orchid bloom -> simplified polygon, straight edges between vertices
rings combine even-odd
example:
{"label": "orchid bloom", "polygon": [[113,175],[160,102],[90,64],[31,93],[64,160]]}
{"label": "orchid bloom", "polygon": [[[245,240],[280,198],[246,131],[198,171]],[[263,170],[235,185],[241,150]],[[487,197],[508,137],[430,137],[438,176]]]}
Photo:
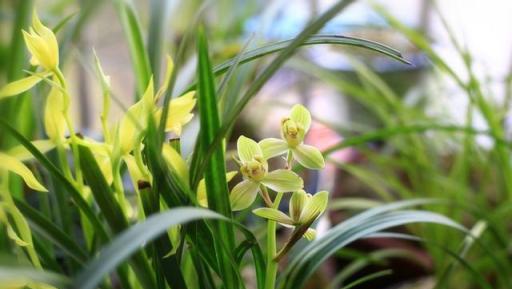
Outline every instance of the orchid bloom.
{"label": "orchid bloom", "polygon": [[316,231],[308,227],[326,210],[328,198],[328,191],[323,191],[319,192],[314,195],[308,194],[305,191],[301,190],[300,191],[293,193],[289,203],[289,216],[279,210],[272,208],[260,208],[253,210],[253,213],[260,217],[275,221],[286,227],[290,227],[295,228],[303,226],[308,228],[303,235],[306,239],[310,240],[314,239],[316,235]]}
{"label": "orchid bloom", "polygon": [[267,159],[290,152],[294,158],[303,166],[310,169],[320,169],[324,167],[325,163],[322,154],[317,148],[303,143],[305,135],[309,130],[311,123],[311,116],[309,112],[304,106],[297,104],[292,109],[290,115],[281,121],[281,135],[282,139],[272,138],[263,139],[259,144],[262,150],[264,159]]}
{"label": "orchid bloom", "polygon": [[245,180],[235,186],[230,194],[230,198],[232,210],[236,211],[248,208],[254,201],[258,192],[260,192],[262,186],[267,187],[277,192],[292,192],[302,189],[303,185],[303,180],[295,173],[289,170],[280,169],[268,172],[268,164],[259,145],[253,140],[244,136],[240,136],[237,142],[238,156],[241,162],[241,166],[240,170]]}

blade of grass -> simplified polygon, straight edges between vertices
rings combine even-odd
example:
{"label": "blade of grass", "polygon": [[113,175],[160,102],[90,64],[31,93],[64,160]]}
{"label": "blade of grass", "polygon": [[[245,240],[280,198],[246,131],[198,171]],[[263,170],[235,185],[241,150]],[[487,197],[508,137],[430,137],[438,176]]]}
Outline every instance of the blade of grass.
{"label": "blade of grass", "polygon": [[[402,126],[385,128],[373,131],[357,136],[347,138],[343,141],[324,150],[323,153],[326,156],[338,150],[349,147],[355,146],[374,141],[390,139],[390,137],[404,134],[419,133],[435,130],[449,132],[458,132],[472,134],[481,134],[488,135],[491,133],[485,130],[480,130],[470,127],[463,127],[455,125],[421,124],[416,125]],[[505,143],[509,146],[511,145],[504,139],[495,139],[496,141]]]}
{"label": "blade of grass", "polygon": [[137,85],[137,98],[143,95],[145,89],[149,82],[151,75],[151,68],[148,55],[146,52],[140,24],[133,6],[125,0],[114,0],[128,43],[130,50],[131,57],[135,74],[135,78]]}
{"label": "blade of grass", "polygon": [[169,7],[170,1],[151,0],[149,4],[150,6],[150,19],[148,41],[148,52],[150,65],[151,65],[154,82],[157,84],[159,83],[160,75],[160,66],[162,58],[162,53],[164,46],[164,38],[169,18]]}
{"label": "blade of grass", "polygon": [[341,288],[344,289],[348,289],[353,288],[359,285],[367,282],[381,277],[390,275],[392,274],[392,270],[383,270],[381,271],[366,275],[365,276],[358,279],[343,287]]}
{"label": "blade of grass", "polygon": [[[320,34],[316,35],[313,35],[308,38],[298,46],[305,46],[325,44],[338,45],[344,45],[358,47],[374,51],[380,53],[405,64],[410,64],[410,62],[405,59],[400,52],[383,44],[373,41],[360,38],[338,35],[329,35]],[[295,39],[291,39],[273,43],[245,52],[230,59],[214,67],[212,72],[217,76],[226,73],[231,67],[237,63],[242,64],[247,63],[265,56],[280,52],[288,47]],[[192,84],[187,90],[191,90],[195,88],[196,84]]]}
{"label": "blade of grass", "polygon": [[[213,219],[231,222],[228,218],[209,210],[199,208],[182,207],[172,209],[168,211],[153,215],[144,221],[131,227],[121,234],[110,244],[102,250],[98,256],[87,265],[81,273],[74,278],[73,283],[73,288],[80,289],[94,289],[108,273],[113,271],[117,266],[136,252],[143,246],[149,243],[160,235],[166,233],[169,227],[180,225],[195,221],[199,221],[205,219]],[[244,232],[251,234],[250,232],[239,225]]]}
{"label": "blade of grass", "polygon": [[[208,46],[204,29],[200,28],[198,32],[197,42],[198,58],[198,65],[197,69],[198,77],[198,102],[201,128],[199,134],[199,139],[202,148],[208,148],[219,133],[220,126],[220,122],[217,103],[216,91],[208,53]],[[229,197],[229,192],[226,177],[226,173],[224,153],[224,149],[222,144],[218,144],[216,148],[207,162],[204,176],[206,185],[209,208],[229,218],[232,218]],[[233,228],[231,224],[227,223],[216,224],[213,231],[215,238],[219,241],[214,243],[217,251],[221,252],[220,244],[224,244],[227,248],[229,254],[235,250],[235,241]],[[222,278],[226,288],[238,288],[240,281],[231,266],[229,259],[234,259],[233,256],[223,256],[219,254],[218,261],[221,271],[223,274]]]}
{"label": "blade of grass", "polygon": [[285,274],[283,280],[283,288],[302,288],[308,277],[312,275],[320,265],[324,261],[334,253],[348,244],[369,234],[381,231],[392,227],[414,223],[432,223],[439,224],[458,229],[464,231],[463,227],[444,217],[438,214],[422,211],[402,211],[400,212],[389,212],[365,219],[363,223],[358,223],[356,227],[348,226],[344,226],[344,223],[339,224],[322,238],[309,244],[293,260]]}
{"label": "blade of grass", "polygon": [[0,127],[10,134],[34,156],[39,161],[42,166],[46,168],[55,179],[69,192],[71,197],[75,203],[93,225],[94,229],[100,240],[104,242],[108,240],[108,235],[104,227],[86,201],[75,187],[49,159],[43,154],[28,140],[11,126],[4,120],[0,118]]}
{"label": "blade of grass", "polygon": [[17,207],[27,220],[31,228],[39,235],[49,240],[59,248],[79,263],[83,264],[88,258],[88,253],[81,248],[71,237],[56,226],[52,221],[48,219],[37,210],[33,208],[22,200],[14,199]]}
{"label": "blade of grass", "polygon": [[[128,222],[125,217],[122,209],[114,197],[114,193],[111,189],[104,177],[90,149],[84,145],[79,145],[79,151],[81,168],[83,172],[85,180],[90,188],[93,195],[99,207],[110,227],[115,233],[119,233],[128,228]],[[155,278],[145,256],[141,251],[140,253],[135,254],[131,263],[133,269],[136,274],[139,281],[145,288],[149,289],[156,288]]]}
{"label": "blade of grass", "polygon": [[24,284],[28,282],[51,285],[57,288],[66,288],[70,284],[70,280],[66,277],[62,275],[47,271],[43,271],[30,268],[21,267],[5,266],[1,265],[0,268],[0,284],[7,284],[8,287],[10,283],[11,284]]}

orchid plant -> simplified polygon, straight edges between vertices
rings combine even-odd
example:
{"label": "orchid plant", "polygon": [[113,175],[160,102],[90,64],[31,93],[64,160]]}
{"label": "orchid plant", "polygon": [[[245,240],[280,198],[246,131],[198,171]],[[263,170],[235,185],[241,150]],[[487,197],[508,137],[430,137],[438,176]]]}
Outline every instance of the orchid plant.
{"label": "orchid plant", "polygon": [[[214,73],[210,63],[205,32],[198,29],[197,46],[197,81],[182,93],[172,96],[176,70],[172,57],[167,56],[165,73],[160,84],[149,74],[134,104],[128,107],[120,119],[111,121],[110,109],[112,97],[110,79],[94,52],[96,73],[102,89],[102,110],[97,116],[101,123],[102,138],[93,138],[77,131],[71,113],[73,99],[68,80],[60,68],[57,34],[41,22],[35,10],[30,29],[22,32],[32,68],[26,77],[9,83],[0,89],[0,100],[17,96],[38,86],[45,92],[43,124],[45,138],[30,141],[1,119],[0,126],[8,131],[21,143],[0,153],[0,233],[4,227],[5,235],[22,263],[29,263],[35,271],[7,284],[7,288],[70,288],[89,289],[98,288],[195,288],[245,289],[245,280],[241,273],[242,263],[251,257],[258,289],[277,289],[279,265],[302,238],[311,245],[324,246],[326,254],[332,254],[341,242],[336,242],[339,235],[316,241],[315,223],[327,209],[329,195],[328,191],[306,192],[299,169],[322,170],[325,165],[324,157],[318,149],[304,142],[311,127],[312,116],[305,106],[296,103],[280,123],[280,138],[264,138],[258,142],[243,135],[237,139],[234,161],[239,171],[227,171],[225,154],[231,126],[245,105],[290,53],[301,44],[293,42],[280,49],[284,56],[262,76],[240,101],[236,109],[220,117]],[[282,272],[281,288],[297,288],[318,267],[318,263],[308,263],[302,267],[300,259]],[[201,124],[192,154],[184,155],[181,149],[182,132],[195,116],[196,106]],[[28,189],[40,192],[41,208],[35,208],[22,196],[12,193],[10,184],[14,174],[19,176]],[[257,216],[256,220],[266,225],[265,250],[261,249],[259,240],[250,225],[252,218],[243,219],[249,215]],[[316,31],[347,4],[338,4],[317,23]],[[308,250],[303,262],[313,259],[323,261],[328,255],[318,257],[313,254],[322,250]],[[290,229],[287,238],[278,238],[277,225]],[[288,212],[280,205],[284,197],[289,199]],[[41,174],[33,160],[38,161],[48,174]],[[270,53],[264,49],[254,59]],[[413,220],[431,220],[429,216]],[[367,228],[366,234],[377,232]],[[379,231],[387,226],[375,226]],[[381,46],[379,52],[389,49]],[[443,219],[444,224],[454,225]]]}

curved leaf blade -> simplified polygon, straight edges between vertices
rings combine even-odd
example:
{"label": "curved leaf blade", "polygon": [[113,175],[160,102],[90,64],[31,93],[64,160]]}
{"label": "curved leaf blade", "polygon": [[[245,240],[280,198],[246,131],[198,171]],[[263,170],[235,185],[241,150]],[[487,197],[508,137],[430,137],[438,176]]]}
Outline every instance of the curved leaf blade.
{"label": "curved leaf blade", "polygon": [[105,275],[113,271],[116,267],[146,244],[150,242],[162,234],[166,232],[169,227],[185,224],[194,221],[205,219],[212,219],[229,220],[221,215],[206,209],[181,207],[162,213],[153,215],[142,222],[131,227],[122,233],[111,243],[100,252],[99,256],[89,263],[81,273],[74,278],[72,287],[78,289],[92,289],[97,287]]}

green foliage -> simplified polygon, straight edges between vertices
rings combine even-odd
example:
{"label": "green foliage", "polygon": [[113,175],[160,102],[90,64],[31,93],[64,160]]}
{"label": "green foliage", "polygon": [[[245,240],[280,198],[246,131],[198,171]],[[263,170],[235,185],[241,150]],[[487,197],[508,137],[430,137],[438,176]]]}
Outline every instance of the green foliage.
{"label": "green foliage", "polygon": [[[248,288],[269,289],[302,288],[323,263],[357,240],[382,236],[423,242],[437,263],[438,289],[450,285],[451,274],[467,274],[483,288],[492,288],[478,271],[497,275],[496,285],[509,289],[512,267],[507,260],[508,228],[502,218],[509,215],[510,180],[509,145],[492,104],[487,101],[468,61],[469,82],[465,82],[438,56],[422,36],[402,25],[384,10],[376,8],[394,27],[409,37],[463,88],[489,124],[489,130],[476,130],[469,122],[464,126],[436,122],[406,105],[377,74],[361,64],[353,63],[361,85],[338,79],[335,75],[310,63],[292,62],[291,67],[304,71],[344,92],[349,91],[378,115],[384,127],[349,137],[322,152],[304,141],[314,119],[305,106],[295,104],[280,125],[281,138],[266,138],[258,142],[242,135],[238,138],[235,162],[243,181],[233,177],[238,173],[226,169],[231,130],[253,97],[302,46],[327,45],[360,47],[401,63],[408,63],[398,51],[373,41],[337,35],[317,35],[321,28],[354,1],[339,1],[309,24],[293,39],[263,45],[256,49],[242,48],[236,56],[212,67],[217,44],[208,25],[194,25],[183,35],[174,61],[168,56],[165,74],[160,76],[160,64],[167,47],[166,30],[171,18],[168,4],[152,0],[148,38],[136,6],[124,0],[115,0],[115,4],[127,41],[134,71],[136,102],[128,108],[118,122],[108,124],[112,95],[109,77],[95,54],[95,65],[102,89],[103,111],[96,114],[101,120],[104,140],[100,141],[78,134],[69,108],[75,100],[63,67],[70,44],[100,2],[90,0],[78,14],[68,14],[51,30],[34,13],[31,29],[25,26],[32,1],[22,1],[14,27],[25,27],[25,43],[34,66],[27,77],[22,78],[23,58],[19,51],[13,51],[7,74],[10,83],[0,88],[0,102],[16,108],[20,98],[30,104],[29,94],[46,94],[45,111],[39,133],[28,133],[19,116],[8,114],[0,120],[1,138],[8,136],[9,142],[2,142],[0,173],[0,252],[14,256],[24,267],[0,267],[0,282],[16,288],[186,288]],[[474,209],[463,207],[482,220],[470,232],[463,227],[466,215],[441,208],[439,198],[444,186],[470,188],[468,167],[474,160],[463,153],[476,149],[475,135],[489,135],[495,142],[490,156],[499,161],[485,163],[485,169],[502,171],[503,204],[493,213],[487,198],[478,198]],[[305,193],[301,170],[322,170],[329,161],[362,180],[384,200],[351,199],[329,200],[333,196],[326,191]],[[429,131],[464,135],[464,151],[457,156],[457,166],[447,175],[430,161],[432,149],[424,144],[422,133]],[[411,182],[410,188],[391,174],[380,174],[368,168],[333,162],[327,158],[330,154],[347,147],[359,148],[378,169],[403,169]],[[390,270],[378,271],[346,284],[347,279],[370,262],[363,256],[342,272],[332,285],[348,289],[391,274]],[[365,210],[359,214],[337,224],[318,237],[314,224],[327,211],[342,209]],[[183,95],[174,96],[177,75],[189,59],[187,53],[197,57],[197,72]],[[182,130],[193,118],[196,103],[200,127],[189,156],[182,151]],[[364,147],[367,142],[385,139],[400,155],[379,154]],[[237,73],[274,54],[274,58],[252,78],[237,78]],[[371,258],[408,257],[400,250],[375,255]],[[481,260],[471,263],[473,247],[490,254]],[[384,232],[396,226],[405,226],[409,233],[423,237]],[[284,242],[278,237],[278,225],[291,230]],[[461,203],[466,194],[460,188],[449,196]],[[392,202],[396,197],[407,198],[421,195],[435,198]],[[20,33],[13,33],[12,47],[20,47],[23,39]],[[283,197],[289,197],[288,213],[280,205]],[[50,139],[31,141],[34,135],[46,135]],[[233,82],[238,89],[227,99]],[[204,5],[195,16],[202,20]],[[269,161],[277,161],[284,157],[278,168]],[[419,226],[418,222],[443,226]],[[30,189],[49,192],[33,194]],[[449,254],[451,262],[441,262]],[[230,191],[228,181],[236,182]],[[195,50],[190,44],[195,37]]]}

